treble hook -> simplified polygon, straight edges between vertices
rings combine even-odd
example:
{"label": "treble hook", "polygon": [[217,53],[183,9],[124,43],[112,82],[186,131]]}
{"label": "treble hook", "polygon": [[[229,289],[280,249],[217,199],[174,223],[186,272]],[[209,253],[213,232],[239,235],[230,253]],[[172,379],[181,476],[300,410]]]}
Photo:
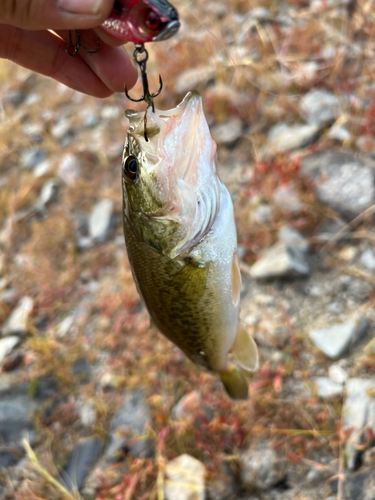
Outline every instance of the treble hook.
{"label": "treble hook", "polygon": [[144,137],[147,143],[148,142],[147,133],[147,110],[150,106],[153,112],[155,112],[155,108],[154,106],[153,99],[158,96],[162,92],[163,84],[161,76],[159,74],[159,90],[155,93],[150,93],[149,88],[148,82],[146,65],[148,60],[148,53],[143,44],[139,45],[135,45],[135,50],[133,54],[133,58],[140,68],[142,80],[143,90],[143,96],[137,100],[133,98],[129,95],[126,84],[125,87],[125,94],[128,99],[134,102],[138,102],[145,101],[147,104],[147,108],[144,117]]}
{"label": "treble hook", "polygon": [[81,30],[75,30],[76,43],[74,45],[72,37],[72,32],[73,31],[69,30],[69,42],[70,46],[73,50],[73,52],[69,52],[69,46],[66,40],[65,43],[65,50],[68,56],[74,57],[78,52],[81,47],[85,52],[90,53],[97,53],[100,49],[101,45],[101,41],[99,37],[97,39],[97,47],[94,49],[90,49],[86,48],[82,42],[82,35]]}

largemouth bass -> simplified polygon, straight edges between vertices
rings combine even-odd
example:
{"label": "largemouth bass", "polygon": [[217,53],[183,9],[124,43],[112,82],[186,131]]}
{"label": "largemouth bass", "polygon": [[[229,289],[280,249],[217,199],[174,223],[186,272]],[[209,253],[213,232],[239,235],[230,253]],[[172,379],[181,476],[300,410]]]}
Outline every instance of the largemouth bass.
{"label": "largemouth bass", "polygon": [[[239,326],[239,309],[241,282],[233,208],[229,193],[217,174],[216,144],[211,137],[202,107],[201,97],[195,92],[189,92],[180,105],[168,111],[148,110],[145,122],[144,113],[131,110],[125,112],[130,124],[124,147],[122,164],[123,208],[124,231],[128,255],[134,279],[155,326],[195,363],[219,374],[227,393],[234,399],[245,399],[248,394],[248,384],[243,373],[254,371],[259,363],[256,345],[243,327]],[[147,126],[147,142],[144,136],[144,126]]]}

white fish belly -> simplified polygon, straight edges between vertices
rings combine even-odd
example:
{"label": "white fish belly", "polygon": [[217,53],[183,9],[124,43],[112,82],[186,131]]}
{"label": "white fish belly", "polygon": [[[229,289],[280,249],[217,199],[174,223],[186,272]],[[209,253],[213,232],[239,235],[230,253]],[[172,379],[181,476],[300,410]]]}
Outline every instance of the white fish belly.
{"label": "white fish belly", "polygon": [[[227,355],[233,345],[237,332],[239,313],[239,296],[241,280],[239,270],[233,268],[237,258],[237,238],[232,201],[229,193],[225,186],[220,182],[220,208],[212,228],[208,235],[198,244],[190,254],[195,259],[209,263],[209,271],[207,280],[210,287],[216,289],[220,303],[217,316],[213,318],[212,331],[215,337],[216,351],[214,359],[209,360],[212,369],[219,371],[227,368]],[[235,271],[239,273],[234,276]],[[238,282],[234,283],[234,279]]]}

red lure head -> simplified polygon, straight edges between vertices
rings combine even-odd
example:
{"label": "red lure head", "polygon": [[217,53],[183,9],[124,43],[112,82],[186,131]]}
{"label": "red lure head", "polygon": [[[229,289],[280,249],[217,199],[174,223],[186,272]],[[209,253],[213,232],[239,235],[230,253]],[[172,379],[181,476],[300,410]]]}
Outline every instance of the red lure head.
{"label": "red lure head", "polygon": [[102,29],[111,35],[126,42],[131,42],[135,44],[142,44],[148,42],[165,40],[173,36],[178,30],[180,25],[177,10],[166,0],[116,0],[110,16],[101,26]]}

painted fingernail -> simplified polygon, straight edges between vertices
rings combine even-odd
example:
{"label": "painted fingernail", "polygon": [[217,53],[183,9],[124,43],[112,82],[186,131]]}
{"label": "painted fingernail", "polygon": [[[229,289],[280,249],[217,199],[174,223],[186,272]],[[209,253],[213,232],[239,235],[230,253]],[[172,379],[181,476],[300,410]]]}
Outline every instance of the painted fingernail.
{"label": "painted fingernail", "polygon": [[74,14],[91,15],[95,15],[99,13],[101,4],[102,4],[102,0],[58,0],[58,7],[62,10],[66,12]]}

